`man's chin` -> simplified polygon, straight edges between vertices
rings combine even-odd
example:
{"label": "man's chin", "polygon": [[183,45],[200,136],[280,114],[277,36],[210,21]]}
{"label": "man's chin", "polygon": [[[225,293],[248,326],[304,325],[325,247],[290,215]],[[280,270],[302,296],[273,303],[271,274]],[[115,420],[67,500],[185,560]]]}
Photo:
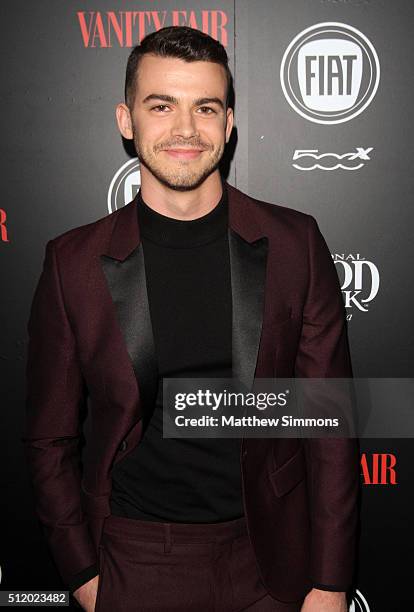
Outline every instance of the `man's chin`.
{"label": "man's chin", "polygon": [[193,190],[199,187],[204,181],[206,177],[204,177],[198,181],[190,182],[184,182],[182,183],[178,182],[164,181],[164,185],[168,187],[172,190],[177,191],[184,192]]}
{"label": "man's chin", "polygon": [[183,176],[181,177],[176,175],[172,177],[155,171],[149,167],[150,172],[164,185],[170,189],[176,191],[184,192],[193,190],[197,188],[207,179],[210,174],[216,170],[217,166],[216,166],[200,174],[188,176]]}

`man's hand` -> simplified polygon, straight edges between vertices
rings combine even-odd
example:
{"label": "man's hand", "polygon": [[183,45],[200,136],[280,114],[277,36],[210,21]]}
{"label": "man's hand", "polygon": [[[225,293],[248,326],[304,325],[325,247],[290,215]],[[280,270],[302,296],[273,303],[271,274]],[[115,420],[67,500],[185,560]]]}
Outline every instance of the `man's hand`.
{"label": "man's hand", "polygon": [[307,595],[301,608],[301,612],[347,612],[346,592],[331,592],[313,588]]}
{"label": "man's hand", "polygon": [[99,580],[99,574],[74,591],[73,595],[78,602],[81,606],[86,612],[94,612]]}

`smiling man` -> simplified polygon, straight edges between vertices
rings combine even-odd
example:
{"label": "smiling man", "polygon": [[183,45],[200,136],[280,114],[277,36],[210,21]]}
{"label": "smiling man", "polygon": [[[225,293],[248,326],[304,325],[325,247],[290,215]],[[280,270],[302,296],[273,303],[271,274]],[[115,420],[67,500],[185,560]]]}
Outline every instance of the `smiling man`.
{"label": "smiling man", "polygon": [[[164,377],[239,378],[249,386],[256,377],[352,377],[341,291],[329,251],[313,217],[279,205],[256,201],[222,180],[218,166],[233,128],[233,111],[229,104],[231,77],[224,47],[209,36],[187,27],[171,27],[149,35],[129,54],[124,101],[117,106],[116,115],[122,137],[133,140],[141,165],[141,189],[134,200],[118,211],[89,225],[72,230],[48,242],[43,272],[34,297],[29,325],[27,419],[24,440],[36,494],[37,510],[62,577],[83,609],[90,611],[217,612],[344,612],[354,564],[359,470],[356,442],[348,439],[184,439],[162,438],[162,382]],[[82,406],[90,399],[82,472],[78,467]]]}
{"label": "smiling man", "polygon": [[[201,185],[216,169],[224,151],[224,134],[227,142],[233,125],[232,109],[226,107],[224,93],[227,89],[226,75],[220,65],[211,62],[193,63],[166,57],[161,62],[158,56],[147,55],[142,58],[139,70],[144,86],[138,87],[129,105],[120,104],[117,109],[117,116],[120,129],[125,137],[134,138],[134,143],[142,164],[144,176],[146,171],[165,187],[181,191],[193,190]],[[180,97],[161,93],[150,93],[138,101],[136,96],[141,94],[142,89],[156,92],[160,88],[170,91],[180,91]],[[219,96],[194,98],[194,92],[217,91]]]}
{"label": "smiling man", "polygon": [[[227,104],[227,97],[230,91],[231,77],[227,64],[197,59],[196,50],[185,50],[185,39],[178,42],[176,51],[185,57],[171,57],[166,52],[161,55],[143,51],[147,45],[156,44],[158,39],[154,35],[148,37],[130,56],[127,69],[126,104],[119,104],[117,108],[117,118],[120,131],[125,138],[134,140],[135,147],[141,163],[141,196],[152,209],[176,219],[190,220],[208,213],[220,199],[222,187],[218,166],[233,128],[233,110]],[[220,56],[220,46],[218,42],[210,52],[218,61]],[[179,31],[169,30],[169,37],[179,36]],[[206,49],[199,53],[199,58],[208,53]],[[195,36],[191,30],[186,37]],[[164,32],[166,42],[168,33]]]}

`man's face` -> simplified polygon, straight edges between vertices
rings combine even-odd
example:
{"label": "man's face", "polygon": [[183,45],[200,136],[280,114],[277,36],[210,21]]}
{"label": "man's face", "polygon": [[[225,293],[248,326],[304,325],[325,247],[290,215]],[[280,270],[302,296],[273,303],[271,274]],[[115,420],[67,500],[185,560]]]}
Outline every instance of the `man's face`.
{"label": "man's face", "polygon": [[232,109],[226,109],[227,82],[224,68],[218,64],[204,61],[188,62],[175,58],[163,58],[151,55],[144,55],[139,65],[134,106],[130,115],[132,135],[137,153],[142,165],[163,184],[173,189],[183,191],[196,188],[216,169],[223,154],[225,145],[229,138],[233,124]]}

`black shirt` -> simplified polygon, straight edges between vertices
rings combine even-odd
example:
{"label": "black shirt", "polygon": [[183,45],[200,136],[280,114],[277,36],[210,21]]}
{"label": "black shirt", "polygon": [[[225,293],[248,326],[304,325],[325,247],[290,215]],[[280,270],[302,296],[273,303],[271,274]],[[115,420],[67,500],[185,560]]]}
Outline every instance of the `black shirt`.
{"label": "black shirt", "polygon": [[226,521],[242,516],[243,512],[240,465],[239,461],[240,439],[162,438],[162,377],[230,378],[232,374],[232,314],[228,230],[228,205],[227,194],[224,187],[222,198],[213,210],[199,218],[188,221],[174,219],[156,212],[145,203],[139,192],[137,211],[144,256],[149,304],[159,371],[158,395],[155,405],[145,410],[147,416],[142,439],[137,447],[124,459],[115,465],[112,472],[111,512],[118,515],[145,520],[193,523]]}

